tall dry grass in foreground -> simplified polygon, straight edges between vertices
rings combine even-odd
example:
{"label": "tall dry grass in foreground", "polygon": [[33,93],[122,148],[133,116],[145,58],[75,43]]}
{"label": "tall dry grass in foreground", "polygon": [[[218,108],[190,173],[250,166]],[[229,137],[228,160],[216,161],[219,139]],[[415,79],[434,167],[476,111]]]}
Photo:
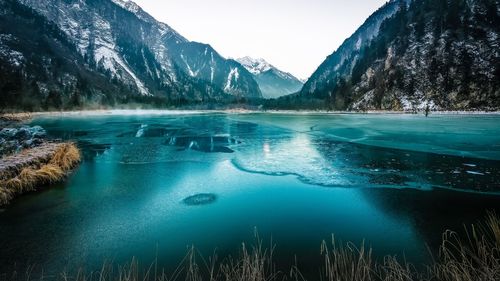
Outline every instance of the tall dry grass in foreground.
{"label": "tall dry grass in foreground", "polygon": [[21,194],[35,190],[41,186],[57,182],[63,179],[65,175],[79,163],[81,158],[78,148],[72,143],[64,143],[59,145],[53,155],[48,162],[43,162],[35,161],[29,166],[22,168],[18,174],[6,179],[0,180],[0,205],[8,204],[12,199]]}
{"label": "tall dry grass in foreground", "polygon": [[466,229],[465,235],[458,235],[456,232],[448,231],[443,234],[443,241],[440,250],[440,258],[438,262],[430,267],[430,275],[436,279],[445,281],[449,280],[466,281],[474,280],[483,281],[496,281],[500,280],[500,220],[497,216],[490,214],[485,223],[474,225]]}
{"label": "tall dry grass in foreground", "polygon": [[[437,255],[430,264],[418,270],[409,263],[399,260],[392,256],[387,256],[381,260],[374,259],[371,250],[363,245],[357,247],[351,243],[341,244],[332,239],[332,243],[323,242],[320,253],[323,257],[323,263],[318,265],[320,275],[310,281],[467,281],[500,281],[500,219],[491,213],[483,223],[466,227],[461,235],[455,232],[448,231],[443,234],[443,240]],[[163,270],[159,270],[156,262],[147,267],[141,267],[136,259],[124,266],[115,266],[106,262],[99,271],[87,273],[81,270],[73,274],[63,273],[56,276],[33,277],[31,268],[23,273],[15,273],[0,280],[19,281],[49,280],[74,281],[231,281],[281,281],[285,280],[298,281],[306,280],[296,266],[285,270],[276,268],[273,260],[274,246],[265,248],[259,238],[251,248],[242,243],[239,256],[235,258],[230,257],[218,261],[216,254],[206,261],[194,248],[190,248],[186,256],[172,273],[168,274]]]}

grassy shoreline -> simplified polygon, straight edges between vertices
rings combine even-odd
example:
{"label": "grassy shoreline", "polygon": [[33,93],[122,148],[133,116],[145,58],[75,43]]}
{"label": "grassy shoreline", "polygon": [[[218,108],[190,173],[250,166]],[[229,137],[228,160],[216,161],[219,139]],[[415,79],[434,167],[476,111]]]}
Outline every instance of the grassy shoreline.
{"label": "grassy shoreline", "polygon": [[37,190],[42,186],[60,181],[80,162],[80,152],[74,143],[57,143],[47,142],[40,146],[25,150],[17,154],[7,156],[1,159],[0,172],[0,206],[7,204],[15,198],[25,193]]}
{"label": "grassy shoreline", "polygon": [[99,270],[91,272],[80,269],[71,269],[55,275],[44,275],[43,271],[35,272],[34,267],[19,272],[0,274],[0,280],[17,281],[56,280],[67,281],[71,280],[80,281],[213,281],[303,281],[307,280],[336,281],[484,281],[500,281],[500,218],[491,212],[485,220],[474,225],[466,226],[459,233],[449,230],[442,233],[442,242],[435,257],[429,258],[429,263],[418,267],[395,256],[386,256],[380,259],[375,259],[371,248],[351,243],[339,243],[332,237],[331,242],[322,242],[320,253],[322,261],[318,266],[318,276],[306,278],[297,265],[286,268],[277,268],[274,259],[275,245],[266,248],[256,234],[254,245],[242,244],[239,249],[239,255],[235,257],[226,257],[219,259],[216,254],[206,259],[192,246],[175,269],[168,273],[156,262],[144,266],[134,257],[129,264],[121,265],[105,262]]}

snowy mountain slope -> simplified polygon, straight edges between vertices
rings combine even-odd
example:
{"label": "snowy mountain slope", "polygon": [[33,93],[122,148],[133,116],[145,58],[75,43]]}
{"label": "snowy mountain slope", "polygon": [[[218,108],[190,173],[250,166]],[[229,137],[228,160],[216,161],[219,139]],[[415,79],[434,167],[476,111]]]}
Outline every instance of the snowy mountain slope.
{"label": "snowy mountain slope", "polygon": [[298,79],[291,74],[282,71],[270,64],[262,58],[256,59],[247,56],[236,60],[246,68],[249,72],[253,74],[262,92],[264,98],[277,98],[286,95],[298,92],[303,87],[303,82]]}
{"label": "snowy mountain slope", "polygon": [[176,44],[176,48],[171,48],[172,59],[184,72],[189,74],[189,76],[209,82],[221,88],[225,92],[237,97],[258,98],[262,97],[259,87],[253,76],[245,68],[235,61],[231,59],[225,59],[220,55],[209,45],[196,42],[186,42]]}
{"label": "snowy mountain slope", "polygon": [[248,56],[236,59],[239,63],[243,65],[246,69],[252,73],[252,74],[257,75],[270,70],[274,67],[262,58],[255,59]]}
{"label": "snowy mountain slope", "polygon": [[78,51],[77,47],[57,26],[27,7],[14,0],[1,0],[0,6],[0,109],[18,107],[27,110],[39,110],[60,108],[64,106],[79,107],[85,104],[112,104],[126,100],[136,93],[124,85],[115,81],[110,81],[105,72],[97,71],[88,66]]}
{"label": "snowy mountain slope", "polygon": [[307,82],[301,92],[301,96],[325,100],[325,106],[338,109],[362,109],[418,110],[427,107],[444,110],[487,110],[500,108],[500,84],[499,31],[500,27],[499,16],[500,6],[498,0],[416,0],[412,1],[392,0],[372,15],[338,50],[328,57]]}
{"label": "snowy mountain slope", "polygon": [[351,70],[353,64],[355,64],[359,57],[360,50],[369,43],[373,38],[377,36],[382,22],[396,13],[400,6],[400,0],[392,0],[379,9],[368,18],[353,35],[344,41],[342,45],[322,63],[305,84],[302,93],[316,94],[314,92],[322,91],[321,86],[327,84],[336,79],[336,77],[348,74]]}
{"label": "snowy mountain slope", "polygon": [[[205,50],[198,47],[200,43],[190,42],[167,25],[157,21],[132,1],[116,0],[50,0],[46,1],[32,0],[19,0],[57,25],[77,48],[88,64],[98,70],[106,72],[111,78],[127,85],[143,96],[162,96],[172,100],[183,99],[201,101],[209,99],[222,100],[231,96],[242,97],[260,97],[260,90],[250,74],[242,72],[242,78],[227,87],[225,82],[231,73],[231,65],[240,71],[245,70],[240,65],[234,66],[231,61],[217,56],[215,65],[205,54]],[[213,80],[211,75],[191,75],[202,72],[194,62],[205,65],[213,65]],[[177,54],[189,53],[189,57],[182,58]]]}

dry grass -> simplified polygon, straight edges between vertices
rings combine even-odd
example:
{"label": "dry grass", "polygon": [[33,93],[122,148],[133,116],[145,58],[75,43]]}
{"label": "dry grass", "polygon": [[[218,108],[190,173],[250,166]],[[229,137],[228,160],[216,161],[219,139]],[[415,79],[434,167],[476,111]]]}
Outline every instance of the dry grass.
{"label": "dry grass", "polygon": [[320,280],[331,281],[370,281],[374,280],[381,281],[405,281],[418,280],[416,271],[411,264],[404,262],[400,262],[395,256],[386,256],[380,261],[376,261],[373,257],[371,248],[365,247],[364,242],[358,247],[352,243],[338,244],[332,236],[332,242],[330,246],[325,242],[322,243],[321,252],[324,258],[324,264],[321,270]]}
{"label": "dry grass", "polygon": [[264,248],[260,239],[257,239],[255,245],[249,250],[245,244],[242,244],[239,258],[235,259],[230,258],[225,262],[220,265],[220,270],[223,280],[259,281],[274,280],[280,279],[280,278],[283,273],[276,270],[273,261],[274,246],[272,244],[269,249]]}
{"label": "dry grass", "polygon": [[[358,247],[351,243],[337,243],[333,238],[331,244],[324,242],[321,247],[321,253],[324,258],[324,263],[319,265],[320,277],[312,280],[337,281],[480,281],[500,281],[500,219],[491,213],[484,223],[467,227],[464,235],[449,231],[443,233],[443,242],[440,248],[439,255],[431,265],[419,272],[410,264],[392,256],[388,256],[378,261],[373,258],[371,249],[362,245]],[[274,246],[264,248],[258,236],[255,244],[249,248],[243,243],[238,258],[228,258],[218,261],[216,255],[206,260],[194,248],[190,248],[186,256],[172,274],[166,274],[164,270],[159,270],[156,262],[147,267],[141,267],[136,259],[124,266],[114,266],[108,263],[103,265],[100,271],[87,273],[79,269],[75,274],[63,273],[57,276],[45,276],[41,278],[33,278],[32,269],[27,270],[26,274],[20,275],[14,274],[2,280],[17,281],[39,280],[86,281],[243,281],[304,281],[305,279],[296,267],[286,271],[280,271],[275,268],[273,261]]]}
{"label": "dry grass", "polygon": [[440,280],[446,281],[450,280],[457,281],[496,281],[500,280],[500,220],[496,215],[490,214],[487,219],[485,224],[472,225],[472,226],[465,228],[465,236],[452,231],[448,231],[443,234],[443,241],[440,250],[439,262],[434,265],[429,267],[430,274]]}
{"label": "dry grass", "polygon": [[0,113],[0,121],[19,122],[26,121],[32,119],[32,114],[30,113]]}
{"label": "dry grass", "polygon": [[372,253],[371,249],[366,249],[363,242],[360,248],[351,243],[345,244],[347,245],[337,244],[333,236],[332,237],[332,243],[331,247],[325,242],[322,243],[321,248],[321,253],[324,257],[324,266],[321,278],[323,280],[347,280],[345,281],[353,280],[366,281],[371,280],[371,271],[374,266],[374,262],[372,258]]}
{"label": "dry grass", "polygon": [[4,186],[0,186],[0,205],[4,205],[7,204],[13,199],[14,195],[12,190],[8,189]]}
{"label": "dry grass", "polygon": [[30,165],[32,166],[22,168],[18,174],[10,178],[0,181],[0,205],[8,204],[15,196],[38,189],[37,187],[57,182],[63,179],[67,173],[79,163],[80,159],[80,153],[77,147],[72,143],[65,143],[60,145],[47,163],[42,163],[35,161]]}
{"label": "dry grass", "polygon": [[72,143],[64,143],[58,148],[52,158],[49,163],[59,167],[64,171],[67,171],[75,167],[79,162],[81,157],[80,152],[76,146]]}

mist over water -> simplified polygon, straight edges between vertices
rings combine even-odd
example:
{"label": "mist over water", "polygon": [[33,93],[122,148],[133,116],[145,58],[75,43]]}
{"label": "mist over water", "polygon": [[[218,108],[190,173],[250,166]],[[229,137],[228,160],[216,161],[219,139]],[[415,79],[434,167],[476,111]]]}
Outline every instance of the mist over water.
{"label": "mist over water", "polygon": [[51,137],[75,140],[83,152],[84,161],[67,181],[40,192],[21,197],[0,213],[1,273],[10,270],[16,260],[43,266],[48,271],[58,272],[66,266],[83,265],[96,270],[105,259],[123,263],[135,256],[147,264],[156,258],[168,269],[173,270],[190,245],[195,245],[204,255],[211,255],[216,248],[220,255],[235,254],[243,241],[251,242],[255,229],[266,243],[272,239],[277,245],[277,260],[284,264],[292,263],[295,254],[304,271],[317,269],[320,242],[334,234],[337,239],[359,243],[364,240],[373,247],[376,255],[397,254],[419,263],[427,258],[426,244],[437,245],[445,228],[461,229],[462,224],[477,222],[489,209],[500,209],[500,138],[499,115],[468,116],[361,115],[208,114],[156,114],[46,117],[35,118],[33,124],[43,126]]}

